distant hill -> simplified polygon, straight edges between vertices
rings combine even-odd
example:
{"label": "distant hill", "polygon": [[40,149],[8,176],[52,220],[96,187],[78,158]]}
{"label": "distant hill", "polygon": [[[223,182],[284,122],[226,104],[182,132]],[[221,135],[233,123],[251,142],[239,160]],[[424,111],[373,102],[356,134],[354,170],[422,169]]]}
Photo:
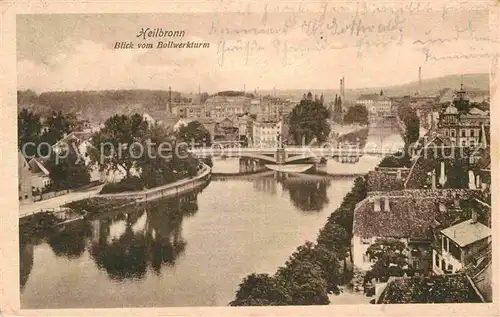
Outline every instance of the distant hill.
{"label": "distant hill", "polygon": [[[162,90],[114,90],[92,91],[67,91],[45,92],[38,95],[29,89],[24,91],[18,91],[18,109],[27,108],[39,113],[44,116],[49,114],[53,111],[62,111],[66,113],[74,113],[81,117],[94,122],[99,122],[104,120],[115,114],[131,114],[136,112],[142,114],[145,112],[152,113],[165,113],[169,98],[169,92]],[[188,102],[187,98],[181,96],[180,92],[172,91],[171,96],[173,103],[178,102]]]}
{"label": "distant hill", "polygon": [[[50,114],[52,110],[75,114],[93,122],[101,122],[115,114],[131,114],[137,112],[141,114],[147,112],[157,119],[163,119],[168,101],[168,91],[162,90],[137,90],[130,90],[76,91],[52,92],[45,92],[38,95],[31,90],[18,91],[18,105],[19,111],[23,108],[28,108],[44,115]],[[344,104],[353,103],[361,94],[370,93],[379,93],[382,88],[385,95],[394,96],[412,95],[417,91],[418,81],[405,84],[387,87],[376,87],[356,89],[346,89],[346,100]],[[450,75],[441,77],[423,80],[421,95],[437,95],[446,88],[460,89],[461,75]],[[467,74],[462,76],[465,89],[489,91],[489,74]],[[284,98],[289,98],[293,100],[300,100],[303,94],[308,92],[308,89],[276,90],[276,96]],[[172,90],[172,103],[200,99],[194,94],[186,94]],[[334,100],[335,94],[339,94],[339,90],[312,90],[311,93],[317,95],[324,94],[324,100],[328,103]],[[241,95],[243,92],[223,91],[217,95]],[[262,90],[258,92],[262,96],[275,94],[273,90]],[[208,97],[208,93],[202,93],[202,101]]]}
{"label": "distant hill", "polygon": [[[379,93],[382,88],[386,96],[395,96],[414,95],[418,88],[418,81],[414,81],[406,84],[384,87],[374,87],[354,89],[350,89],[346,88],[346,100],[356,100],[361,94],[374,93]],[[429,96],[439,95],[439,92],[446,88],[459,89],[461,81],[461,75],[449,75],[440,77],[428,79],[423,79],[420,95]],[[463,74],[463,80],[464,88],[467,89],[489,91],[489,74]],[[305,90],[277,90],[277,95],[281,97],[290,98],[296,100],[300,99],[304,93],[309,92],[306,88]],[[332,90],[311,90],[312,94],[323,94],[326,101],[329,102],[334,100],[336,94],[340,93],[338,89]],[[264,90],[259,92],[264,95],[272,93],[272,90]]]}

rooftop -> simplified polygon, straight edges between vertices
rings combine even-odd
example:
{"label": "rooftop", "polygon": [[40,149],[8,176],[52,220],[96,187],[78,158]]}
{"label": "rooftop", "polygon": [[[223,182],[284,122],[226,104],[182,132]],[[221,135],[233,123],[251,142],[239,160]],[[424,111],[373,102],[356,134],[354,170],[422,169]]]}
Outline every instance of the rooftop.
{"label": "rooftop", "polygon": [[363,94],[359,96],[357,100],[364,100],[383,101],[388,101],[392,99],[384,95],[381,95],[377,93],[372,93],[374,94]]}
{"label": "rooftop", "polygon": [[379,304],[404,303],[479,303],[483,302],[482,298],[475,290],[470,281],[465,274],[453,274],[451,275],[440,275],[428,277],[415,277],[397,278],[389,282],[377,302]]}
{"label": "rooftop", "polygon": [[451,227],[445,229],[440,232],[445,235],[450,239],[455,242],[461,247],[464,247],[478,241],[482,240],[491,236],[491,229],[479,222],[472,222],[472,218],[462,222]]}
{"label": "rooftop", "polygon": [[370,171],[367,175],[367,192],[378,191],[383,191],[400,190],[404,188],[404,183],[405,179],[408,174],[408,171],[401,171],[400,177],[398,180],[398,174],[397,169],[391,170],[378,170]]}
{"label": "rooftop", "polygon": [[[440,203],[450,205],[458,198],[467,197],[467,190],[459,191],[444,189],[440,190],[404,190],[385,192],[370,192],[369,196],[357,205],[354,212],[353,229],[353,234],[364,237],[423,238],[430,237],[434,219],[440,215],[443,211],[439,208]],[[381,211],[377,211],[375,207],[378,203]],[[386,209],[386,198],[388,201],[389,210]]]}

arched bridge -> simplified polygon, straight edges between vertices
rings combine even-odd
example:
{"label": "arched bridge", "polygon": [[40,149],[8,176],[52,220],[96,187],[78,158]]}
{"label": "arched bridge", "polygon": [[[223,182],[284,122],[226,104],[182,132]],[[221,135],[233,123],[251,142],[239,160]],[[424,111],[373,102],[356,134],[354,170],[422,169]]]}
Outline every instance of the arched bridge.
{"label": "arched bridge", "polygon": [[332,157],[359,157],[364,155],[379,156],[384,156],[398,152],[401,149],[364,148],[366,149],[352,148],[340,148],[318,147],[295,147],[275,148],[271,147],[267,148],[246,148],[242,147],[236,148],[220,148],[214,147],[212,148],[195,148],[188,150],[193,154],[199,157],[205,157],[209,156],[218,157],[245,157],[259,159],[270,163],[281,164],[285,164],[307,159],[318,159]]}

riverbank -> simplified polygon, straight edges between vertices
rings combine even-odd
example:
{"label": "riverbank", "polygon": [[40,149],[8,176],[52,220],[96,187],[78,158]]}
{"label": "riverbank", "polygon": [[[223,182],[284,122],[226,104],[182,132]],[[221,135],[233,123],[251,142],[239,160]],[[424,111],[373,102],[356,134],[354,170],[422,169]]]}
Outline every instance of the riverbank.
{"label": "riverbank", "polygon": [[168,198],[195,190],[201,187],[211,179],[211,168],[207,165],[203,163],[203,168],[199,171],[197,176],[177,181],[176,182],[145,190],[139,191],[133,191],[109,194],[99,194],[98,197],[102,198],[117,199],[121,199],[125,198],[134,199],[138,202],[148,201],[163,198]]}
{"label": "riverbank", "polygon": [[[80,215],[85,215],[94,213],[104,209],[109,210],[119,209],[132,204],[164,198],[168,198],[190,192],[202,188],[211,178],[211,169],[208,165],[204,164],[197,176],[188,179],[184,179],[170,184],[137,192],[125,192],[114,194],[99,194],[103,185],[99,186],[79,195],[60,196],[49,200],[20,207],[20,216],[21,224],[31,224],[41,222],[45,223],[41,227],[46,227],[51,224],[55,224],[51,211],[64,207],[72,209]],[[46,218],[51,221],[45,221]]]}

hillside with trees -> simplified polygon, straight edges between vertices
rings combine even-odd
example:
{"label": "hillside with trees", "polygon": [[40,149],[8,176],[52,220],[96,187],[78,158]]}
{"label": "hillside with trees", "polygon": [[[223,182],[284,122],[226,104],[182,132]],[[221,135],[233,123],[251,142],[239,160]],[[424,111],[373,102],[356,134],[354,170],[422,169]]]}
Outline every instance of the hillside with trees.
{"label": "hillside with trees", "polygon": [[[31,90],[17,91],[18,109],[26,108],[42,115],[46,115],[54,111],[61,111],[65,113],[76,113],[83,118],[92,121],[98,122],[103,121],[115,114],[125,114],[130,115],[137,112],[140,113],[146,112],[151,113],[164,112],[169,99],[169,92],[166,90],[114,90],[92,91],[63,91],[45,92],[38,94]],[[192,98],[185,97],[180,92],[172,91],[172,103],[185,102],[191,102]],[[202,98],[207,98],[209,94],[203,93]]]}

